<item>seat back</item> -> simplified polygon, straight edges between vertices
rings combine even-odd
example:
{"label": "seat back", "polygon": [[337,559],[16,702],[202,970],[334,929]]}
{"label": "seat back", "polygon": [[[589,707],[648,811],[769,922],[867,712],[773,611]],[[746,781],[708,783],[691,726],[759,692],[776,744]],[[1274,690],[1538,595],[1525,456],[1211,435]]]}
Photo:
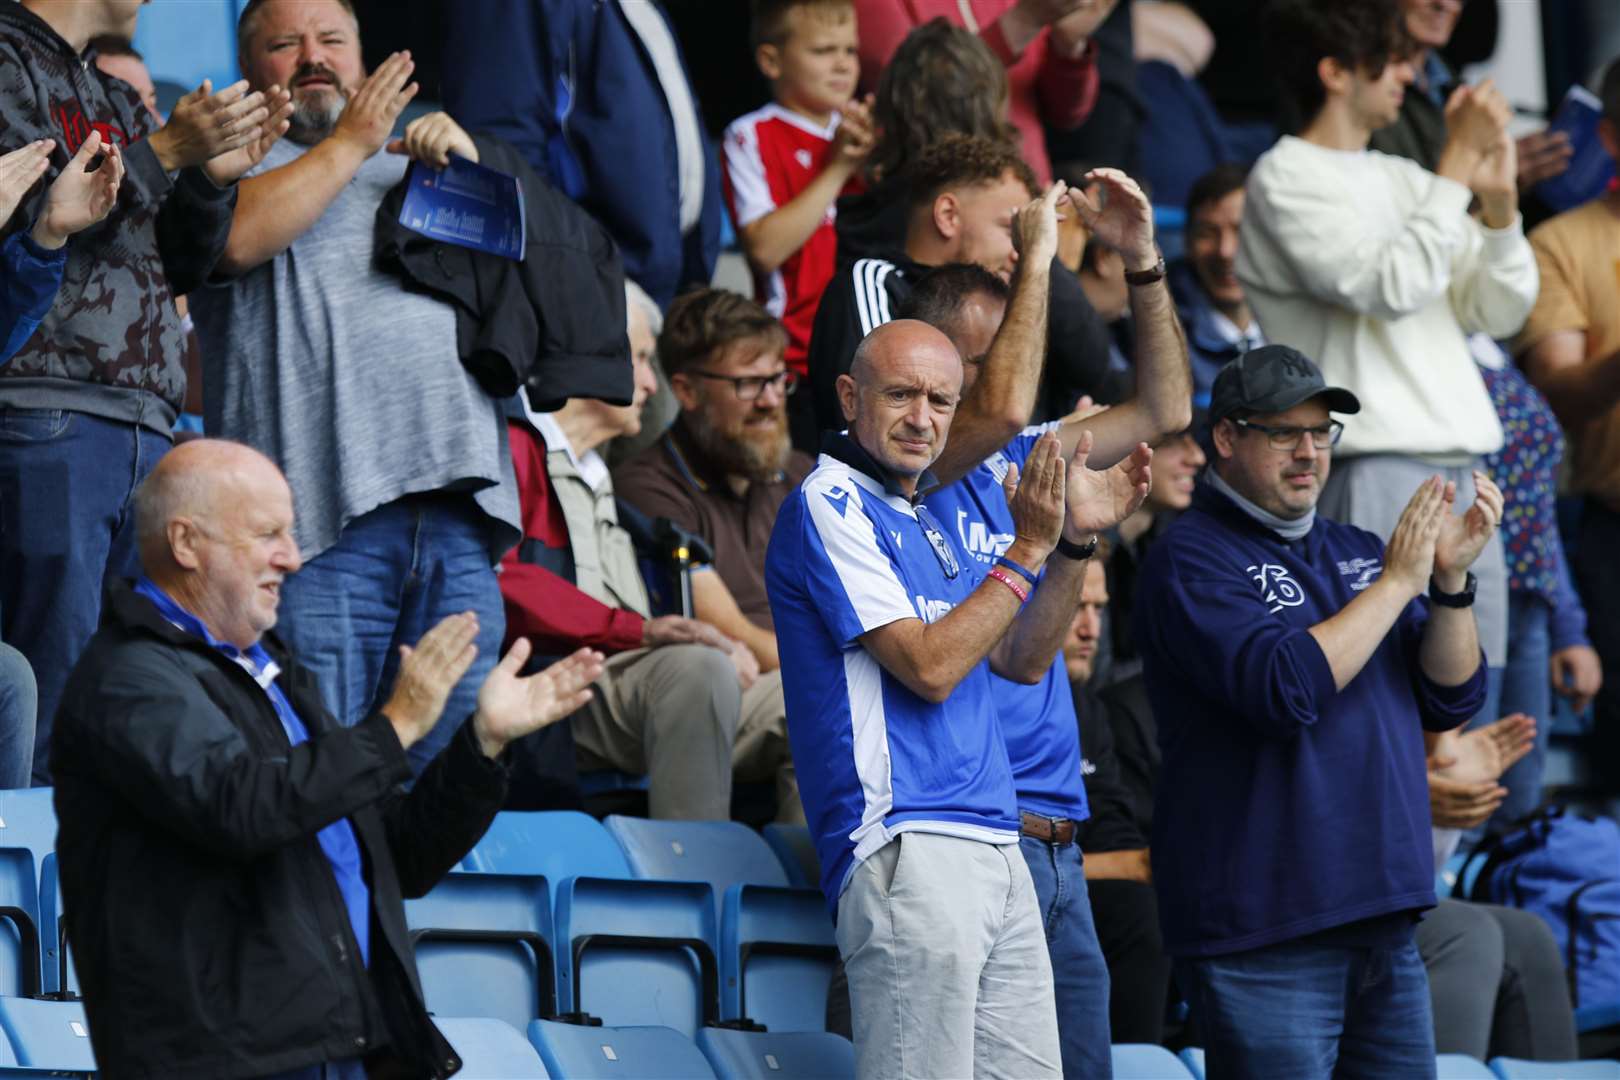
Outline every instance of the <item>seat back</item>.
{"label": "seat back", "polygon": [[825,1032],[748,1032],[729,1029],[706,1028],[697,1033],[697,1046],[708,1060],[719,1080],[775,1080],[779,1077],[815,1077],[819,1080],[852,1080],[856,1076],[853,1044],[841,1035]]}
{"label": "seat back", "polygon": [[1497,1057],[1490,1062],[1490,1067],[1500,1080],[1620,1080],[1620,1061],[1598,1060],[1563,1062],[1542,1062],[1503,1057]]}
{"label": "seat back", "polygon": [[577,811],[501,811],[484,835],[462,861],[462,870],[482,872],[541,874],[554,883],[569,877],[626,878],[633,876],[619,845],[597,820]]}
{"label": "seat back", "polygon": [[567,1077],[571,1080],[630,1080],[634,1078],[658,1077],[662,1080],[714,1080],[715,1073],[704,1056],[681,1032],[658,1026],[623,1027],[581,1026],[537,1020],[529,1025],[528,1034],[552,1077]]}
{"label": "seat back", "polygon": [[749,827],[732,821],[673,821],[613,816],[606,817],[603,824],[620,846],[635,877],[668,881],[706,881],[713,887],[717,901],[731,885],[741,883],[778,886],[789,885],[785,871],[767,843]]}
{"label": "seat back", "polygon": [[499,1020],[482,1017],[452,1018],[436,1016],[433,1022],[462,1060],[461,1075],[488,1080],[549,1080],[550,1076],[537,1051],[521,1031]]}
{"label": "seat back", "polygon": [[75,1002],[48,1001],[0,996],[0,1028],[9,1042],[17,1065],[55,1070],[73,1074],[91,1074],[96,1066],[82,1004]]}
{"label": "seat back", "polygon": [[1205,1053],[1203,1049],[1198,1047],[1189,1047],[1182,1050],[1178,1056],[1195,1080],[1205,1080]]}
{"label": "seat back", "polygon": [[555,989],[552,925],[548,885],[544,876],[529,874],[501,874],[452,871],[425,897],[405,901],[406,916],[428,1009],[438,1014],[479,1016],[501,1020],[521,1032],[530,1020],[554,1013]]}
{"label": "seat back", "polygon": [[617,1026],[654,1025],[672,1027],[690,1038],[704,1023],[718,1019],[718,979],[716,918],[710,886],[700,883],[573,878],[558,885],[555,906],[559,1002],[562,1010],[587,1013]]}
{"label": "seat back", "polygon": [[1436,1061],[1436,1080],[1496,1080],[1496,1076],[1484,1062],[1464,1054],[1438,1054]]}
{"label": "seat back", "polygon": [[79,983],[72,959],[72,951],[67,936],[67,927],[60,885],[57,855],[53,852],[46,855],[42,862],[39,894],[40,916],[39,931],[43,968],[43,987],[46,993],[72,998],[79,997]]}
{"label": "seat back", "polygon": [[762,831],[763,837],[775,853],[787,876],[790,885],[805,888],[820,888],[820,866],[813,839],[807,827],[772,823],[766,825]]}
{"label": "seat back", "polygon": [[1191,1075],[1180,1060],[1168,1050],[1161,1046],[1150,1044],[1116,1044],[1111,1047],[1114,1080],[1187,1080]]}
{"label": "seat back", "polygon": [[[55,989],[56,971],[46,975],[43,970],[43,953],[51,934],[41,932],[39,885],[45,857],[54,851],[57,831],[52,788],[0,790],[0,915],[5,919],[0,925],[0,994],[28,996]],[[49,953],[53,961],[57,955],[53,947]]]}
{"label": "seat back", "polygon": [[821,891],[750,885],[733,885],[727,892],[723,906],[721,951],[722,969],[722,1015],[727,1019],[747,1017],[775,1032],[824,1032],[828,991],[839,957],[833,926]]}

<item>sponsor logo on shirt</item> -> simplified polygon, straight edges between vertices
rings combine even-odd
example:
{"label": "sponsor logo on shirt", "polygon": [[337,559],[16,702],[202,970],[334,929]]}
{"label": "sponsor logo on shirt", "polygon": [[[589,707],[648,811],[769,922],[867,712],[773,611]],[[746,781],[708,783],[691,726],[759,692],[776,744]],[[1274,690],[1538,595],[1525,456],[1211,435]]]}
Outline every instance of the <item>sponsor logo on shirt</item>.
{"label": "sponsor logo on shirt", "polygon": [[914,598],[919,615],[926,623],[933,623],[941,619],[953,609],[954,605],[950,601],[926,598],[919,594]]}
{"label": "sponsor logo on shirt", "polygon": [[1270,605],[1269,612],[1275,614],[1284,608],[1301,606],[1304,601],[1303,591],[1290,575],[1285,567],[1273,564],[1250,565],[1246,570],[1258,587],[1264,602]]}
{"label": "sponsor logo on shirt", "polygon": [[1090,759],[1082,756],[1081,763],[1081,772],[1083,776],[1090,776],[1096,773],[1096,767]]}
{"label": "sponsor logo on shirt", "polygon": [[1361,557],[1336,563],[1341,576],[1354,578],[1349,585],[1352,591],[1364,591],[1380,575],[1382,567],[1381,561],[1373,558]]}
{"label": "sponsor logo on shirt", "polygon": [[956,513],[956,524],[962,546],[979,562],[990,563],[1006,552],[1015,538],[1014,534],[992,532],[987,524],[978,520],[969,520],[966,510],[958,509]]}

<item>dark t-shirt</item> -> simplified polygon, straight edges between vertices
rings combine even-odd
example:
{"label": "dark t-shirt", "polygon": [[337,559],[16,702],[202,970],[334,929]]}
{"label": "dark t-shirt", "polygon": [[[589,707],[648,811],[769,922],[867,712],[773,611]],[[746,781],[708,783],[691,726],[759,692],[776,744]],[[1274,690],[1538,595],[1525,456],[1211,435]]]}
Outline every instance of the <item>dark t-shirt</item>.
{"label": "dark t-shirt", "polygon": [[613,481],[617,495],[650,516],[665,517],[708,542],[714,550],[714,566],[744,615],[758,625],[775,630],[764,582],[765,553],[778,510],[791,491],[799,485],[814,465],[809,457],[794,450],[785,468],[773,481],[752,483],[744,497],[736,496],[719,469],[696,448],[679,419],[663,438],[614,470]]}

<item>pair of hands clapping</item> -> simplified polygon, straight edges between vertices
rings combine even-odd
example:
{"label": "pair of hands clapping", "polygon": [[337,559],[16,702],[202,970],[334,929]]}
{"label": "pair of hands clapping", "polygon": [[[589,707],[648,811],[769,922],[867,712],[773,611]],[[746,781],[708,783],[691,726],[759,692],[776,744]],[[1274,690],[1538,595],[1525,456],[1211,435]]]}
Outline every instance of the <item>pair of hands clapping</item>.
{"label": "pair of hands clapping", "polygon": [[1436,476],[1424,481],[1405,508],[1386,546],[1382,578],[1397,582],[1413,597],[1426,593],[1431,575],[1453,578],[1466,572],[1478,557],[1501,520],[1504,504],[1502,492],[1483,472],[1473,472],[1477,497],[1464,515],[1453,514],[1457,486]]}
{"label": "pair of hands clapping", "polygon": [[1071,187],[1061,180],[1054,182],[1041,197],[1030,202],[1016,213],[1012,227],[1013,241],[1021,262],[1041,266],[1049,264],[1058,251],[1058,222],[1073,212],[1092,235],[1125,258],[1128,271],[1149,268],[1158,260],[1151,203],[1138,184],[1119,169],[1102,168],[1089,171],[1084,178],[1090,191]]}
{"label": "pair of hands clapping", "polygon": [[1082,433],[1071,460],[1064,462],[1060,440],[1054,432],[1042,436],[1029,456],[1022,474],[1016,465],[1010,466],[1003,485],[1018,539],[1039,549],[1043,556],[1055,548],[1060,538],[1081,545],[1093,534],[1118,524],[1140,507],[1150,489],[1152,451],[1144,442],[1129,456],[1108,470],[1095,471],[1085,466],[1093,445],[1090,431]]}
{"label": "pair of hands clapping", "polygon": [[[99,132],[92,132],[49,188],[31,234],[36,244],[50,250],[60,249],[72,235],[104,219],[116,203],[125,165],[116,144],[103,144]],[[29,191],[46,171],[55,141],[45,138],[0,156],[0,225],[9,220]],[[105,157],[100,167],[91,173],[86,167],[105,150]]]}

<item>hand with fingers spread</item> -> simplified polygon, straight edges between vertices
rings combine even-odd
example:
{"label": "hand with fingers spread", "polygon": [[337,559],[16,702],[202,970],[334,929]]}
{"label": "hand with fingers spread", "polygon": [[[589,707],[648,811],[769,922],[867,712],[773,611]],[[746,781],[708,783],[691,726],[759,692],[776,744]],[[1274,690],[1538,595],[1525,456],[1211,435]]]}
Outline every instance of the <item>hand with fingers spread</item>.
{"label": "hand with fingers spread", "polygon": [[0,226],[4,225],[11,217],[33,186],[48,169],[50,155],[55,145],[54,140],[45,139],[32,142],[0,156]]}
{"label": "hand with fingers spread", "polygon": [[241,80],[215,93],[210,80],[204,80],[198,88],[180,99],[163,127],[149,137],[151,147],[165,171],[171,172],[203,163],[244,146],[260,137],[260,128],[270,116],[264,92],[248,93],[248,81]]}
{"label": "hand with fingers spread", "polygon": [[1065,181],[1059,180],[1051,185],[1041,197],[1030,202],[1016,211],[1012,224],[1012,241],[1023,266],[1045,270],[1057,252],[1058,242],[1059,203],[1070,194]]}
{"label": "hand with fingers spread", "polygon": [[479,160],[478,151],[470,135],[446,113],[441,111],[418,117],[407,126],[402,137],[390,141],[386,148],[389,153],[409,155],[412,159],[440,168],[447,167],[451,153],[475,163]]}
{"label": "hand with fingers spread", "polygon": [[557,722],[587,704],[591,697],[590,685],[603,674],[603,655],[586,647],[528,677],[520,674],[532,651],[527,638],[519,638],[486,678],[479,691],[472,724],[482,752],[492,758],[498,756],[510,742]]}
{"label": "hand with fingers spread", "polygon": [[405,107],[416,94],[419,88],[417,83],[409,81],[415,69],[409,51],[392,53],[352,94],[338,119],[331,137],[352,146],[368,158],[383,147]]}
{"label": "hand with fingers spread", "polygon": [[1043,561],[1055,547],[1064,527],[1066,475],[1060,441],[1054,433],[1048,433],[1040,439],[1027,459],[1021,475],[1018,465],[1010,465],[1003,486],[1014,523],[1015,543],[1032,551],[1037,561]]}
{"label": "hand with fingers spread", "polygon": [[1459,732],[1447,732],[1438,737],[1428,761],[1429,771],[1452,780],[1467,782],[1495,781],[1534,748],[1537,722],[1525,713],[1513,713],[1489,724]]}
{"label": "hand with fingers spread", "polygon": [[1138,184],[1121,170],[1100,167],[1087,173],[1084,180],[1092,192],[1079,188],[1070,188],[1069,198],[1083,224],[1097,239],[1123,256],[1129,273],[1149,269],[1157,263],[1159,256],[1155,243],[1152,205]]}
{"label": "hand with fingers spread", "polygon": [[[103,148],[99,132],[92,132],[49,188],[32,233],[33,240],[42,247],[51,250],[60,249],[72,235],[104,219],[116,204],[121,180],[124,174],[124,161],[115,143],[109,143]],[[95,171],[86,171],[88,165],[104,148],[105,153],[102,163]]]}
{"label": "hand with fingers spread", "polygon": [[[1451,514],[1451,506],[1455,498],[1455,484],[1447,484],[1444,496],[1444,511],[1434,557],[1434,573],[1442,578],[1441,587],[1450,593],[1462,589],[1464,574],[1480,555],[1502,518],[1504,507],[1504,498],[1500,490],[1483,472],[1475,471],[1473,477],[1476,489],[1476,499],[1464,515]],[[1453,582],[1455,587],[1447,587],[1448,582]]]}
{"label": "hand with fingers spread", "polygon": [[265,92],[267,119],[260,125],[257,135],[238,148],[210,159],[202,167],[216,186],[225,187],[235,182],[260,163],[279,139],[288,132],[294,108],[290,92],[277,85],[272,85]]}
{"label": "hand with fingers spread", "polygon": [[1151,465],[1153,451],[1146,443],[1140,443],[1131,454],[1109,469],[1098,471],[1085,466],[1093,445],[1091,431],[1082,431],[1067,471],[1067,507],[1063,537],[1071,543],[1084,544],[1096,533],[1114,527],[1139,509],[1150,491],[1152,482]]}
{"label": "hand with fingers spread", "polygon": [[380,710],[390,719],[403,747],[408,748],[430,732],[440,719],[449,696],[471,665],[477,653],[475,642],[479,628],[476,617],[471,611],[447,617],[423,635],[414,648],[401,645],[399,670],[391,696]]}
{"label": "hand with fingers spread", "polygon": [[1425,480],[1411,498],[1398,521],[1385,548],[1382,579],[1398,584],[1413,598],[1425,592],[1434,569],[1436,544],[1447,508],[1445,500],[1447,485],[1437,476]]}

